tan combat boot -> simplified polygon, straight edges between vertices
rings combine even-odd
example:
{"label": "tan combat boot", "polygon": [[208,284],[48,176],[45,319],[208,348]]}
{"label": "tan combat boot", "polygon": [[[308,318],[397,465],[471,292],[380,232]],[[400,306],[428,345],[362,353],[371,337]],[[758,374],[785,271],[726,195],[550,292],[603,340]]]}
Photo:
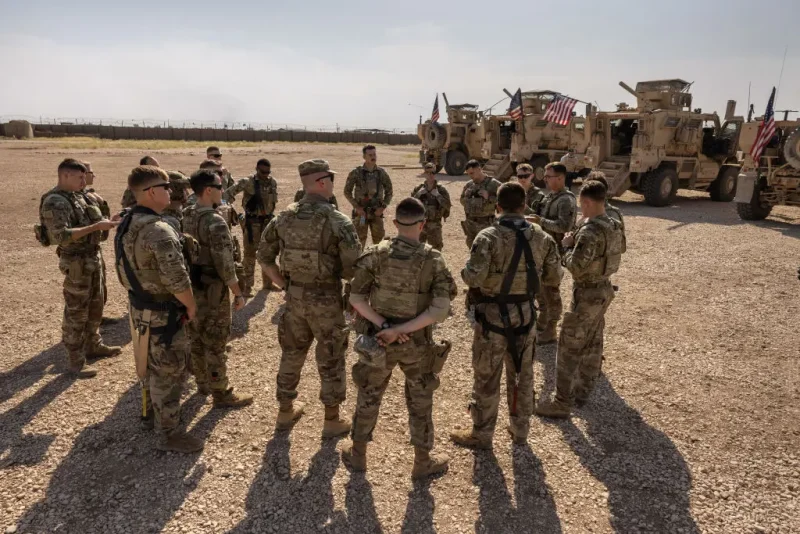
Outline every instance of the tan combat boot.
{"label": "tan combat boot", "polygon": [[443,473],[448,470],[449,462],[449,457],[445,454],[435,454],[431,455],[429,450],[418,447],[415,447],[415,458],[411,476],[415,479],[424,478],[433,475]]}
{"label": "tan combat boot", "polygon": [[202,440],[184,432],[177,431],[167,436],[163,437],[159,444],[157,445],[157,449],[164,451],[188,454],[197,452],[203,449],[204,445]]}
{"label": "tan combat boot", "polygon": [[352,441],[348,440],[344,445],[342,449],[342,459],[344,463],[350,470],[364,472],[367,467],[367,461],[366,456],[367,442],[361,441]]}
{"label": "tan combat boot", "polygon": [[87,350],[86,355],[86,359],[98,359],[111,357],[119,355],[122,351],[122,347],[118,346],[110,346],[100,343],[99,344]]}
{"label": "tan combat boot", "polygon": [[323,438],[331,438],[341,436],[347,434],[351,428],[351,422],[345,420],[340,417],[339,405],[334,406],[325,406],[325,418],[322,435]]}
{"label": "tan combat boot", "polygon": [[226,390],[213,391],[213,408],[238,408],[250,405],[253,401],[253,396],[248,394],[238,394],[233,392],[233,387]]}
{"label": "tan combat boot", "polygon": [[288,401],[281,401],[278,415],[276,423],[276,430],[290,430],[296,422],[304,413],[304,404],[299,402],[295,403],[290,400]]}
{"label": "tan combat boot", "polygon": [[564,419],[570,416],[571,407],[566,403],[555,398],[554,400],[541,403],[536,407],[535,411],[536,415],[549,418],[555,418]]}
{"label": "tan combat boot", "polygon": [[527,445],[527,435],[517,431],[509,424],[506,428],[511,437],[514,444],[521,445]]}
{"label": "tan combat boot", "polygon": [[457,445],[464,447],[486,450],[492,449],[492,444],[491,440],[484,439],[474,435],[472,429],[456,430],[450,434],[450,439]]}

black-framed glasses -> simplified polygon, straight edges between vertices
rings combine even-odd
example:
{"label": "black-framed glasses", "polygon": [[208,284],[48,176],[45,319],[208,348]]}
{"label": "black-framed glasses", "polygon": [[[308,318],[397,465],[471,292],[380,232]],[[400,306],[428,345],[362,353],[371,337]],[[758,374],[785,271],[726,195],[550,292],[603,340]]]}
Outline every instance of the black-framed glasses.
{"label": "black-framed glasses", "polygon": [[142,191],[147,191],[151,189],[158,188],[162,188],[167,189],[171,186],[169,182],[165,182],[163,183],[155,184],[142,189]]}
{"label": "black-framed glasses", "polygon": [[334,182],[335,175],[331,174],[328,174],[328,175],[321,177],[315,180],[317,182],[321,181],[327,178],[330,178],[331,182]]}
{"label": "black-framed glasses", "polygon": [[520,174],[516,176],[518,177],[516,178],[521,179],[527,179],[531,177],[531,174]]}

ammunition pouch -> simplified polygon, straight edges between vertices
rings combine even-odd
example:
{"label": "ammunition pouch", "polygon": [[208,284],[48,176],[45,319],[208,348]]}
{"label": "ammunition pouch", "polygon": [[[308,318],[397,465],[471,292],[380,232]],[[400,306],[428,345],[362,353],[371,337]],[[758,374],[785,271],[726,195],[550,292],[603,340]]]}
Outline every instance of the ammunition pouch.
{"label": "ammunition pouch", "polygon": [[272,215],[259,216],[251,213],[245,213],[244,226],[248,243],[257,243],[261,236],[253,236],[253,224],[259,224],[261,227],[262,233],[264,228],[274,216]]}
{"label": "ammunition pouch", "polygon": [[356,338],[354,349],[359,357],[359,362],[370,367],[385,368],[387,363],[386,356],[386,351],[384,347],[380,346],[377,339],[374,335],[359,334]]}
{"label": "ammunition pouch", "polygon": [[438,375],[442,370],[453,345],[448,341],[441,341],[439,342],[428,346],[422,368],[423,374],[429,374]]}

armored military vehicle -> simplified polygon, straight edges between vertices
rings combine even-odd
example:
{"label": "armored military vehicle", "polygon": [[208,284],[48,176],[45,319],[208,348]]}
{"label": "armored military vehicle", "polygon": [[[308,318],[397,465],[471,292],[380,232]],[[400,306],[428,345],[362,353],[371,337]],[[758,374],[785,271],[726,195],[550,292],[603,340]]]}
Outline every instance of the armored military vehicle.
{"label": "armored military vehicle", "polygon": [[619,105],[617,111],[591,113],[587,121],[588,146],[584,159],[584,165],[604,172],[609,182],[609,190],[615,197],[630,189],[644,194],[646,203],[653,206],[665,206],[673,202],[679,188],[706,191],[714,201],[733,201],[740,166],[737,157],[739,137],[744,118],[734,116],[735,102],[729,100],[723,124],[716,113],[703,113],[698,109],[692,110],[691,84],[681,79],[669,79],[638,82],[635,91],[622,81],[619,85],[638,99],[635,110]]}
{"label": "armored military vehicle", "polygon": [[754,162],[750,153],[757,136],[762,120],[743,124],[739,145],[743,154],[742,171],[738,177],[735,200],[737,212],[742,220],[762,220],[768,216],[775,205],[800,206],[800,120],[792,121],[776,121],[776,132],[765,148],[758,162]]}
{"label": "armored military vehicle", "polygon": [[468,104],[449,104],[445,93],[441,93],[446,105],[447,123],[433,123],[429,120],[418,126],[418,135],[422,144],[418,159],[422,165],[432,161],[436,166],[437,174],[443,167],[449,175],[456,176],[464,174],[467,161],[471,158],[480,158],[481,147],[483,140],[483,134],[482,125],[483,113],[478,110],[478,105]]}

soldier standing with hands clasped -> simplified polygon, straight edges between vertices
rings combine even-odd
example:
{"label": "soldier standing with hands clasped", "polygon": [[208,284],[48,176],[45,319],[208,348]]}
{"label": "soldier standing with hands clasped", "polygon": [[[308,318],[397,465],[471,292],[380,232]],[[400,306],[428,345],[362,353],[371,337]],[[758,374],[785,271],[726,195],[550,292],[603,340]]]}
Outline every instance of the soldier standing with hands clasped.
{"label": "soldier standing with hands clasped", "polygon": [[466,172],[472,180],[465,185],[460,198],[460,202],[464,207],[466,220],[461,223],[466,236],[467,247],[471,247],[474,240],[478,233],[483,229],[491,226],[494,221],[497,201],[497,192],[500,182],[484,174],[477,160],[469,160],[466,165]]}
{"label": "soldier standing with hands clasped", "polygon": [[352,220],[362,247],[366,244],[368,230],[372,232],[372,240],[375,245],[382,240],[385,234],[383,215],[385,209],[391,202],[393,194],[392,183],[388,173],[382,168],[377,166],[377,157],[375,145],[368,145],[363,147],[362,152],[364,164],[353,169],[348,176],[344,189],[345,196],[353,207]]}
{"label": "soldier standing with hands clasped", "polygon": [[426,163],[424,169],[425,182],[415,187],[412,193],[412,197],[419,199],[425,207],[425,217],[426,221],[419,239],[423,243],[428,243],[437,250],[441,251],[443,247],[442,220],[446,220],[450,216],[451,201],[447,189],[439,184],[435,178],[435,165],[431,163]]}

